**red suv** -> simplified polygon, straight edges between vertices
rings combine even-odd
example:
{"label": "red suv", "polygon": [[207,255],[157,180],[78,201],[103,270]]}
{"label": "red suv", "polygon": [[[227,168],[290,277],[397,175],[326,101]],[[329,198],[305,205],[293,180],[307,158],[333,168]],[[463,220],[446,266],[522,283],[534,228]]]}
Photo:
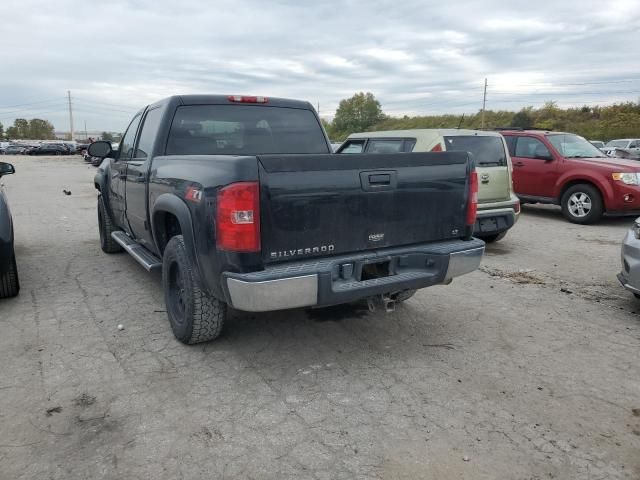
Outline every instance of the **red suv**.
{"label": "red suv", "polygon": [[603,214],[614,215],[640,215],[640,161],[608,157],[582,137],[569,133],[533,130],[505,130],[501,132],[505,138],[512,158],[514,191],[523,203],[544,203],[560,205],[566,219],[574,223],[586,224],[596,222]]}

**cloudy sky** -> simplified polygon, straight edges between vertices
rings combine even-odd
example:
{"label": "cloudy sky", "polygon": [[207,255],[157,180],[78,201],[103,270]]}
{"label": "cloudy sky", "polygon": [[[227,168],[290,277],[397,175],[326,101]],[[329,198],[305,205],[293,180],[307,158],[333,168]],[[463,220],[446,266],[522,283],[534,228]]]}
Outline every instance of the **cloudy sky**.
{"label": "cloudy sky", "polygon": [[385,112],[392,115],[476,112],[481,108],[484,77],[488,78],[487,108],[516,110],[526,105],[540,106],[547,100],[556,100],[562,107],[640,99],[640,0],[478,1],[380,0],[267,0],[112,0],[105,2],[78,0],[3,0],[0,67],[0,120],[6,127],[17,117],[50,119],[58,130],[69,130],[66,90],[72,93],[76,129],[118,131],[124,130],[132,113],[143,105],[169,95],[184,93],[237,93],[303,98],[319,105],[322,117],[332,117],[340,100],[358,91],[372,91],[381,102]]}

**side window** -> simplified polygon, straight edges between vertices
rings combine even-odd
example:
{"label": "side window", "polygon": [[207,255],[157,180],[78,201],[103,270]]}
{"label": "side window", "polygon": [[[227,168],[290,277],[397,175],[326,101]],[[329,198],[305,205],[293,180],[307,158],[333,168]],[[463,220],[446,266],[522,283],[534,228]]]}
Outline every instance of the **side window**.
{"label": "side window", "polygon": [[344,154],[357,154],[362,153],[364,148],[365,140],[349,140],[344,144],[339,153]]}
{"label": "side window", "polygon": [[515,149],[517,137],[515,136],[504,136],[509,152],[510,156],[515,156]]}
{"label": "side window", "polygon": [[141,118],[141,113],[138,113],[132,120],[119,145],[119,154],[118,158],[124,160],[129,160],[132,156],[136,132]]}
{"label": "side window", "polygon": [[629,146],[628,148],[638,148],[638,147],[640,144],[638,141],[632,141]]}
{"label": "side window", "polygon": [[155,139],[162,116],[162,112],[160,107],[155,108],[155,109],[148,111],[145,117],[139,137],[137,146],[135,151],[134,158],[139,159],[147,159],[151,153],[154,139]]}
{"label": "side window", "polygon": [[366,149],[366,153],[398,153],[402,152],[403,145],[404,141],[403,139],[388,139],[383,140],[375,139],[370,139]]}
{"label": "side window", "polygon": [[403,152],[412,152],[414,148],[416,143],[416,139],[405,139],[404,143]]}
{"label": "side window", "polygon": [[518,137],[515,152],[515,157],[530,158],[538,158],[546,156],[550,156],[550,153],[546,146],[538,139],[531,137]]}

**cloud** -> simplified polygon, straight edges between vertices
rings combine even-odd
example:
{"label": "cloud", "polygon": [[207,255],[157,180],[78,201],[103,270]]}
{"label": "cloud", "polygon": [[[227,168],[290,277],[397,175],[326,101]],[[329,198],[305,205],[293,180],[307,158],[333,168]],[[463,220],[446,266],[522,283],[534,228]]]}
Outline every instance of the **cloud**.
{"label": "cloud", "polygon": [[162,0],[116,0],[108,2],[88,2],[81,0],[3,0],[3,17],[20,21],[4,21],[0,36],[3,46],[0,81],[0,121],[7,126],[16,116],[48,118],[61,130],[67,129],[66,92],[71,89],[77,125],[86,122],[89,129],[123,131],[135,110],[167,95],[186,93],[246,93],[305,99],[320,106],[322,116],[332,116],[340,100],[358,91],[372,91],[382,103],[383,109],[396,115],[475,112],[481,106],[484,77],[488,78],[488,109],[516,109],[553,99],[562,105],[633,100],[640,98],[640,66],[635,61],[633,46],[640,43],[640,4],[637,0],[541,2],[483,0],[460,2],[365,0],[276,0],[266,3],[255,0],[176,1]]}

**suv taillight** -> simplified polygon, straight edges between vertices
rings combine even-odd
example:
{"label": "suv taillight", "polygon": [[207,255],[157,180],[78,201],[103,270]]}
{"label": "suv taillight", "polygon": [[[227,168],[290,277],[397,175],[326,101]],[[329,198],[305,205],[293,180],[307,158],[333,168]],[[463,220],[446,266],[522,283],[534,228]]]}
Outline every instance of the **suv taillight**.
{"label": "suv taillight", "polygon": [[475,170],[470,173],[470,188],[468,201],[467,208],[467,213],[466,222],[467,226],[474,226],[476,220],[478,199],[478,180],[477,173]]}
{"label": "suv taillight", "polygon": [[217,223],[216,227],[218,248],[222,250],[241,252],[260,252],[260,223],[259,200],[259,186],[257,182],[239,182],[227,186],[219,190],[217,197]]}

